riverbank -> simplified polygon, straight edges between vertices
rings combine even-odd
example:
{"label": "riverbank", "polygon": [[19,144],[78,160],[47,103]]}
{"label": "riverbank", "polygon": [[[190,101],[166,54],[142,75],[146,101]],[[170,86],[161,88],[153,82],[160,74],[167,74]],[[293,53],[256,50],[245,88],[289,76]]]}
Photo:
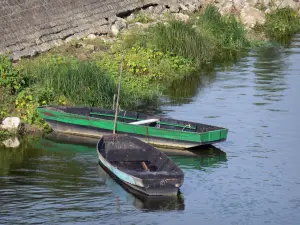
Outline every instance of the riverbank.
{"label": "riverbank", "polygon": [[300,29],[299,18],[296,10],[289,8],[278,9],[274,11],[270,7],[266,9],[260,5],[261,9],[269,10],[267,15],[263,14],[264,20],[249,23],[250,13],[247,13],[248,23],[242,16],[244,11],[250,7],[247,3],[240,11],[238,15],[228,14],[223,10],[227,7],[209,6],[199,12],[195,12],[187,6],[176,9],[170,9],[160,12],[158,7],[152,6],[129,15],[123,18],[118,18],[109,35],[101,36],[90,35],[86,38],[70,42],[32,59],[23,59],[15,64],[5,56],[1,56],[0,99],[0,119],[10,115],[18,116],[27,124],[34,124],[45,129],[49,129],[46,123],[38,117],[36,110],[36,106],[49,104],[70,105],[85,105],[111,108],[118,80],[121,57],[125,56],[122,85],[121,100],[121,108],[139,110],[146,105],[157,108],[162,95],[167,95],[168,88],[174,84],[193,76],[200,71],[212,71],[216,65],[232,65],[242,53],[260,45],[269,44],[268,40],[281,40],[291,36]]}

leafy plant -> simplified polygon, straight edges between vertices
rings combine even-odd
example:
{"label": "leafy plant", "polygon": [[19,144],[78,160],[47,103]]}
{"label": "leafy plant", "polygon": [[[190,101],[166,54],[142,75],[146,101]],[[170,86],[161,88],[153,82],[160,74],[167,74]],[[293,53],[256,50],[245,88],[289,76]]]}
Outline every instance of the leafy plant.
{"label": "leafy plant", "polygon": [[114,80],[118,80],[119,72],[119,65],[123,54],[125,56],[123,69],[122,88],[122,99],[128,99],[122,102],[123,105],[133,105],[138,102],[156,101],[160,94],[167,86],[166,84],[177,77],[183,76],[185,74],[189,73],[195,69],[191,60],[175,55],[169,52],[168,53],[164,53],[158,50],[154,50],[150,48],[144,48],[139,46],[135,46],[128,49],[117,48],[112,56],[108,56],[98,61],[98,66],[105,69],[112,76]]}
{"label": "leafy plant", "polygon": [[46,105],[53,101],[55,97],[54,91],[50,89],[34,87],[35,88],[27,88],[20,92],[17,97],[15,104],[16,108],[20,115],[20,118],[25,122],[31,124],[41,124],[43,123],[41,119],[38,115],[36,108],[39,106]]}
{"label": "leafy plant", "polygon": [[23,86],[24,88],[25,82],[25,81],[20,70],[13,67],[12,61],[10,60],[8,56],[4,55],[0,55],[0,87],[9,88],[9,89],[13,95],[14,94],[18,91],[20,91]]}

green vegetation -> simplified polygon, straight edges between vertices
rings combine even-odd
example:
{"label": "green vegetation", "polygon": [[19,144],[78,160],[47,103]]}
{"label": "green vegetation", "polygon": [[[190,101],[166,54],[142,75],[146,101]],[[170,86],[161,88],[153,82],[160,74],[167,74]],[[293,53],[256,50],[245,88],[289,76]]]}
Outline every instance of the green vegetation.
{"label": "green vegetation", "polygon": [[191,60],[170,53],[166,53],[148,48],[143,48],[138,46],[129,48],[124,48],[117,46],[112,55],[108,55],[97,62],[98,65],[109,73],[114,80],[118,80],[118,70],[119,64],[123,54],[125,57],[124,62],[122,84],[122,88],[125,92],[123,98],[127,99],[127,103],[123,101],[123,105],[133,107],[135,102],[143,103],[148,102],[155,103],[162,92],[167,88],[167,84],[180,77],[194,70],[195,68]]}
{"label": "green vegetation", "polygon": [[[186,22],[178,21],[169,17],[168,22],[162,22],[143,30],[139,29],[121,34],[116,42],[112,44],[105,43],[100,39],[80,41],[75,41],[53,50],[34,59],[21,60],[16,67],[7,56],[0,56],[0,119],[8,115],[19,115],[23,121],[30,124],[36,124],[47,129],[47,125],[38,117],[36,106],[55,104],[62,105],[85,105],[111,108],[119,77],[119,69],[122,56],[125,55],[122,78],[120,108],[134,109],[141,105],[149,104],[153,105],[157,104],[162,94],[168,94],[172,97],[177,98],[180,91],[186,96],[192,96],[197,89],[197,84],[201,80],[194,77],[208,68],[212,68],[216,65],[232,64],[241,53],[260,42],[250,39],[242,24],[233,16],[222,16],[215,7],[209,6],[201,12],[190,16],[190,20]],[[280,39],[294,34],[300,27],[300,19],[293,9],[281,9],[266,16],[266,25],[256,27],[256,31],[264,31],[271,38]],[[134,21],[146,23],[154,21],[149,15],[138,14]],[[187,80],[193,80],[195,84],[192,88]]]}
{"label": "green vegetation", "polygon": [[37,103],[42,104],[48,104],[53,103],[52,100],[56,98],[59,101],[56,103],[67,103],[67,101],[73,104],[79,105],[102,106],[108,106],[112,104],[113,95],[116,91],[114,82],[108,76],[105,71],[97,67],[95,63],[91,62],[83,62],[78,60],[73,57],[67,57],[56,55],[51,55],[47,57],[43,57],[33,62],[24,69],[24,73],[34,81],[32,84],[38,86],[34,89],[44,89],[38,93],[35,93]]}
{"label": "green vegetation", "polygon": [[135,17],[135,18],[132,22],[148,23],[156,21],[149,15],[144,13],[140,13],[140,12],[136,14]]}
{"label": "green vegetation", "polygon": [[300,18],[296,10],[289,8],[283,8],[275,11],[269,14],[266,14],[266,21],[264,25],[255,27],[257,28],[255,29],[259,31],[264,31],[268,38],[281,42],[288,42],[294,34],[300,30]]}
{"label": "green vegetation", "polygon": [[0,87],[6,88],[7,89],[13,94],[21,90],[25,83],[25,81],[22,75],[18,69],[13,68],[13,65],[10,59],[6,56],[0,55],[0,76],[1,74],[0,81]]}
{"label": "green vegetation", "polygon": [[198,68],[201,68],[207,64],[224,62],[228,60],[228,56],[235,54],[237,52],[250,47],[252,43],[246,37],[246,32],[242,24],[237,21],[234,16],[221,16],[216,7],[210,6],[203,11],[197,14],[193,15],[192,19],[187,23],[175,20],[170,20],[167,24],[163,23],[159,23],[143,32],[134,33],[124,38],[125,46],[129,47],[134,46],[150,49],[156,49],[166,54],[170,53],[192,60],[194,65]]}

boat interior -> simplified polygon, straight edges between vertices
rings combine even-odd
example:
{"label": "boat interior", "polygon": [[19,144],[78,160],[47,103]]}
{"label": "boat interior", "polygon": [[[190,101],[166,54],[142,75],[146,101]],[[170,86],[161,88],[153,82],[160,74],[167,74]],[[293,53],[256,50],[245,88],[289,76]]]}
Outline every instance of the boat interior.
{"label": "boat interior", "polygon": [[[142,113],[127,111],[119,111],[118,114],[117,121],[120,122],[129,123],[137,125],[149,126],[154,127],[166,129],[186,131],[193,132],[197,132],[199,133],[223,129],[225,128],[198,123],[188,121],[178,120],[170,118],[161,117],[148,115]],[[58,111],[62,111],[68,113],[86,116],[96,118],[108,120],[114,120],[115,112],[112,110],[90,107],[66,107],[61,106],[54,108]]]}
{"label": "boat interior", "polygon": [[175,175],[182,173],[178,166],[172,162],[167,156],[152,146],[147,144],[137,139],[124,135],[118,135],[114,138],[112,134],[111,136],[104,136],[98,144],[98,150],[101,155],[111,164],[116,167],[120,170],[133,175],[140,177],[149,176],[149,174],[154,173],[157,175],[161,174],[162,175],[167,173]]}

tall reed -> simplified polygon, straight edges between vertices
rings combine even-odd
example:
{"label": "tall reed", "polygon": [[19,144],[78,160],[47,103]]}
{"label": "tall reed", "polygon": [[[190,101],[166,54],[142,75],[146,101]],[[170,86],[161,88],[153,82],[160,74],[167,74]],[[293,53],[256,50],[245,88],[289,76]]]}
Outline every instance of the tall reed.
{"label": "tall reed", "polygon": [[250,42],[246,37],[246,32],[243,26],[232,16],[223,16],[220,14],[215,6],[209,6],[201,12],[192,16],[189,22],[185,23],[181,21],[171,20],[166,23],[160,23],[152,27],[138,35],[135,33],[132,37],[125,39],[126,44],[132,45],[135,41],[136,44],[144,47],[158,49],[164,52],[171,52],[175,54],[186,58],[193,59],[195,64],[202,66],[220,59],[225,61],[232,60],[227,56],[234,55],[234,53],[250,46]]}
{"label": "tall reed", "polygon": [[193,59],[198,62],[204,63],[210,60],[213,55],[213,51],[211,51],[214,47],[212,42],[204,36],[198,34],[191,24],[185,24],[184,22],[175,20],[170,22],[166,25],[160,24],[149,29],[148,34],[148,39],[149,43],[155,48],[157,48],[165,52],[170,52],[184,57]]}
{"label": "tall reed", "polygon": [[28,68],[27,68],[26,72],[29,76],[34,77],[34,82],[35,84],[44,88],[52,89],[56,94],[65,96],[71,103],[78,105],[101,106],[112,106],[113,96],[116,91],[116,85],[105,72],[97,67],[94,63],[90,62],[68,61],[64,59],[58,63],[54,56],[54,58],[46,60]]}
{"label": "tall reed", "polygon": [[236,20],[234,16],[230,15],[223,16],[219,13],[218,9],[214,6],[208,6],[204,11],[194,17],[193,23],[195,24],[195,28],[198,32],[201,35],[205,34],[206,37],[212,40],[217,47],[216,49],[218,53],[219,52],[229,50],[239,50],[246,47],[249,47],[250,43],[246,36],[246,32],[242,24]]}

